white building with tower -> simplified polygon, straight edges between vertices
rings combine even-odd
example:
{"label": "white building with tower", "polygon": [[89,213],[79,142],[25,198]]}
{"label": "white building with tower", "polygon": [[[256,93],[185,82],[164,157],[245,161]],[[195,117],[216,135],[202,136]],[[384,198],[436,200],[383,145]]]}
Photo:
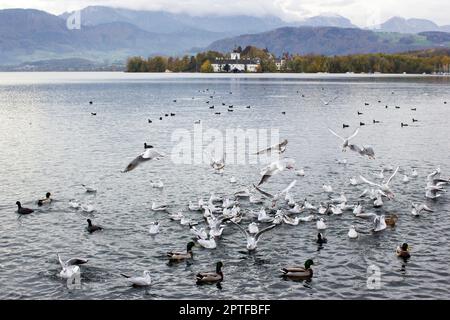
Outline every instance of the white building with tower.
{"label": "white building with tower", "polygon": [[236,73],[245,72],[249,72],[254,73],[258,71],[260,64],[260,59],[258,58],[253,59],[249,58],[241,58],[241,54],[238,50],[234,50],[230,54],[230,58],[217,58],[212,65],[214,72],[232,72]]}

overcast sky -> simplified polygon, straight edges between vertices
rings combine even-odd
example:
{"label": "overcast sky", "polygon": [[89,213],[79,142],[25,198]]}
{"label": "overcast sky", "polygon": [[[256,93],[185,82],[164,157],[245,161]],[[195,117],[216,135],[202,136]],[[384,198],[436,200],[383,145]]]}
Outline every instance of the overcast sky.
{"label": "overcast sky", "polygon": [[336,13],[349,18],[356,24],[363,27],[374,25],[384,21],[393,16],[398,16],[430,19],[441,25],[450,24],[450,0],[318,0],[187,0],[13,0],[0,0],[0,8],[35,8],[57,14],[67,11],[77,10],[90,5],[103,5],[136,9],[161,10],[176,12],[183,12],[195,15],[203,15],[212,13],[233,14],[245,14],[261,16],[267,14],[273,14],[290,21],[320,14]]}

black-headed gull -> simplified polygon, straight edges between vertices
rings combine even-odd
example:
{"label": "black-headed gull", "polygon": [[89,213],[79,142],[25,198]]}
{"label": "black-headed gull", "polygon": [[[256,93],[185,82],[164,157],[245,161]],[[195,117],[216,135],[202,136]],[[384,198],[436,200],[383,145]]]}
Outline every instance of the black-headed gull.
{"label": "black-headed gull", "polygon": [[273,162],[262,169],[261,169],[260,173],[262,177],[258,185],[259,186],[268,181],[269,178],[280,173],[281,172],[285,170],[290,170],[294,169],[295,161],[294,159],[287,158],[277,161]]}
{"label": "black-headed gull", "polygon": [[412,203],[412,215],[417,216],[418,216],[423,212],[421,211],[430,212],[435,212],[425,204],[420,204]]}
{"label": "black-headed gull", "polygon": [[88,262],[88,260],[83,258],[72,258],[68,260],[65,262],[63,262],[59,254],[57,254],[58,260],[60,265],[62,269],[59,274],[59,276],[65,279],[69,279],[73,277],[75,274],[80,272],[80,270],[79,265],[84,264]]}
{"label": "black-headed gull", "polygon": [[286,149],[287,143],[288,145],[288,140],[285,139],[280,143],[274,145],[266,149],[258,151],[256,154],[256,155],[260,155],[266,153],[270,153],[268,152],[274,151],[278,153],[284,153]]}
{"label": "black-headed gull", "polygon": [[295,185],[297,181],[298,180],[295,180],[289,184],[289,186],[279,192],[275,194],[274,195],[264,191],[257,187],[258,186],[253,185],[255,189],[259,192],[265,197],[273,201],[272,202],[273,207],[275,206],[277,201],[280,199],[283,194],[285,194],[291,190]]}
{"label": "black-headed gull", "polygon": [[399,167],[397,167],[397,168],[395,171],[387,181],[380,184],[372,182],[361,176],[360,177],[361,180],[366,183],[377,187],[386,194],[388,198],[392,200],[395,196],[390,187],[389,186],[390,183],[394,177],[397,173],[399,169]]}
{"label": "black-headed gull", "polygon": [[146,149],[146,150],[129,163],[127,167],[122,172],[124,173],[129,172],[133,170],[142,163],[152,160],[158,160],[164,157],[164,155],[158,152],[154,149]]}
{"label": "black-headed gull", "polygon": [[350,136],[346,138],[343,137],[339,135],[335,132],[329,128],[327,129],[334,135],[339,138],[343,141],[342,150],[343,152],[346,151],[346,148],[349,147],[349,141],[354,138],[358,134],[359,130],[359,128],[355,130],[355,132]]}
{"label": "black-headed gull", "polygon": [[257,233],[254,235],[248,233],[243,227],[236,223],[232,222],[235,225],[240,229],[245,236],[246,237],[247,243],[246,247],[248,251],[254,251],[257,247],[257,245],[260,239],[261,235],[268,231],[269,231],[276,227],[276,226],[277,225],[273,224],[268,227],[261,230]]}
{"label": "black-headed gull", "polygon": [[143,276],[139,276],[133,277],[125,274],[121,274],[121,276],[125,277],[131,284],[132,286],[137,287],[143,287],[150,286],[151,284],[151,279],[150,272],[146,270],[146,271],[143,272]]}

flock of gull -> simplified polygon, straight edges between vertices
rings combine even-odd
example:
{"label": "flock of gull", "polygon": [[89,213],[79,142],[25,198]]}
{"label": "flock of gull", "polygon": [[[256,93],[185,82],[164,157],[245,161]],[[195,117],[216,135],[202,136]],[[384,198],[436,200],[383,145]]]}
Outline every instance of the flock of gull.
{"label": "flock of gull", "polygon": [[[295,226],[308,223],[315,223],[317,231],[317,244],[323,244],[327,242],[326,236],[327,224],[332,223],[334,217],[349,211],[357,219],[366,219],[372,226],[372,232],[376,233],[381,232],[389,226],[395,226],[399,218],[396,214],[386,214],[378,215],[369,208],[381,208],[389,201],[395,201],[396,195],[390,184],[399,174],[400,167],[385,166],[370,178],[360,175],[349,180],[349,185],[354,186],[364,184],[368,187],[357,197],[358,201],[351,202],[344,192],[335,192],[331,185],[323,184],[322,189],[328,200],[314,204],[307,199],[298,201],[293,195],[292,190],[300,179],[307,174],[304,168],[296,168],[296,160],[285,156],[288,146],[287,139],[256,153],[257,156],[265,154],[275,156],[275,160],[262,168],[259,173],[261,177],[258,181],[229,195],[221,195],[211,192],[208,200],[201,198],[186,204],[186,211],[198,212],[198,219],[192,219],[184,211],[170,212],[169,206],[164,203],[152,203],[151,209],[156,212],[165,212],[173,222],[182,224],[193,238],[186,246],[185,250],[167,251],[167,259],[172,263],[193,259],[196,245],[213,251],[221,240],[225,228],[234,228],[242,233],[242,238],[248,252],[254,252],[262,239],[282,225]],[[425,191],[425,203],[411,203],[411,214],[417,217],[433,210],[430,203],[437,200],[446,192],[445,187],[450,183],[450,179],[441,177],[441,170],[437,168],[427,176]],[[359,134],[359,127],[349,137],[344,137],[329,128],[329,132],[342,141],[342,152],[350,151],[362,157],[366,157],[368,161],[375,158],[375,150],[369,145],[359,146],[351,142]],[[165,154],[145,142],[143,152],[133,159],[122,172],[129,173],[144,164],[165,158]],[[303,265],[287,266],[280,270],[280,276],[287,279],[308,280],[313,276],[313,259],[306,259]],[[70,280],[82,271],[80,266],[89,262],[85,258],[72,258],[64,262],[58,253],[57,257],[61,267],[60,277]],[[222,261],[217,261],[214,271],[200,272],[196,275],[196,284],[213,283],[220,283],[224,278]],[[265,186],[284,171],[293,171],[297,177],[284,188],[274,193],[266,191]],[[131,285],[140,287],[152,285],[151,273],[146,269],[142,275],[134,276],[121,274]],[[220,160],[211,158],[211,171],[221,177],[225,171],[226,163],[223,156]],[[407,259],[411,256],[408,243],[402,243],[395,249],[397,256]],[[70,200],[69,204],[71,208],[88,212],[94,212],[93,205],[80,205],[76,200]],[[419,175],[416,169],[411,169],[409,176],[404,172],[402,182],[406,184],[412,179],[417,179]],[[160,222],[154,221],[149,224],[148,232],[153,235],[160,233]],[[52,202],[51,193],[47,193],[45,198],[37,200],[37,206],[49,206]],[[102,231],[102,227],[94,224],[87,218],[87,232],[92,233]],[[359,236],[358,230],[352,224],[348,229],[348,238],[356,240]],[[18,200],[18,213],[24,215],[33,213],[34,209],[24,208]],[[151,181],[151,187],[161,189],[165,186],[162,181]],[[256,209],[248,211],[242,210],[240,205],[245,202]],[[87,193],[96,193],[96,187],[82,185]],[[232,176],[229,183],[234,184],[238,181]],[[323,102],[328,106],[333,100]],[[341,160],[340,164],[346,164],[346,160]],[[242,222],[251,221],[246,225]]]}

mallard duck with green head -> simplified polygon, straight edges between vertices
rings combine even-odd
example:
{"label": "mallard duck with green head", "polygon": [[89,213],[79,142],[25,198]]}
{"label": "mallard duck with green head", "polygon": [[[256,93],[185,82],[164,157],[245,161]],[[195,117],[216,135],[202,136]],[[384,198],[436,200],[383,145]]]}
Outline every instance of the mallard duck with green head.
{"label": "mallard duck with green head", "polygon": [[216,271],[214,272],[201,272],[196,275],[197,284],[211,283],[215,283],[220,282],[223,280],[223,274],[222,270],[223,264],[220,260],[216,265]]}
{"label": "mallard duck with green head", "polygon": [[191,242],[188,243],[187,246],[186,252],[176,252],[170,251],[172,252],[167,252],[167,256],[168,256],[170,260],[175,261],[179,261],[187,259],[191,259],[193,256],[192,248],[195,246],[195,243],[191,241]]}
{"label": "mallard duck with green head", "polygon": [[282,272],[284,277],[294,278],[299,279],[308,279],[312,278],[313,274],[313,271],[311,267],[314,263],[313,260],[309,259],[305,261],[304,267],[290,267],[282,268],[281,271]]}
{"label": "mallard duck with green head", "polygon": [[399,245],[397,248],[396,253],[398,257],[405,258],[410,258],[409,245],[407,243],[403,243],[401,247]]}

